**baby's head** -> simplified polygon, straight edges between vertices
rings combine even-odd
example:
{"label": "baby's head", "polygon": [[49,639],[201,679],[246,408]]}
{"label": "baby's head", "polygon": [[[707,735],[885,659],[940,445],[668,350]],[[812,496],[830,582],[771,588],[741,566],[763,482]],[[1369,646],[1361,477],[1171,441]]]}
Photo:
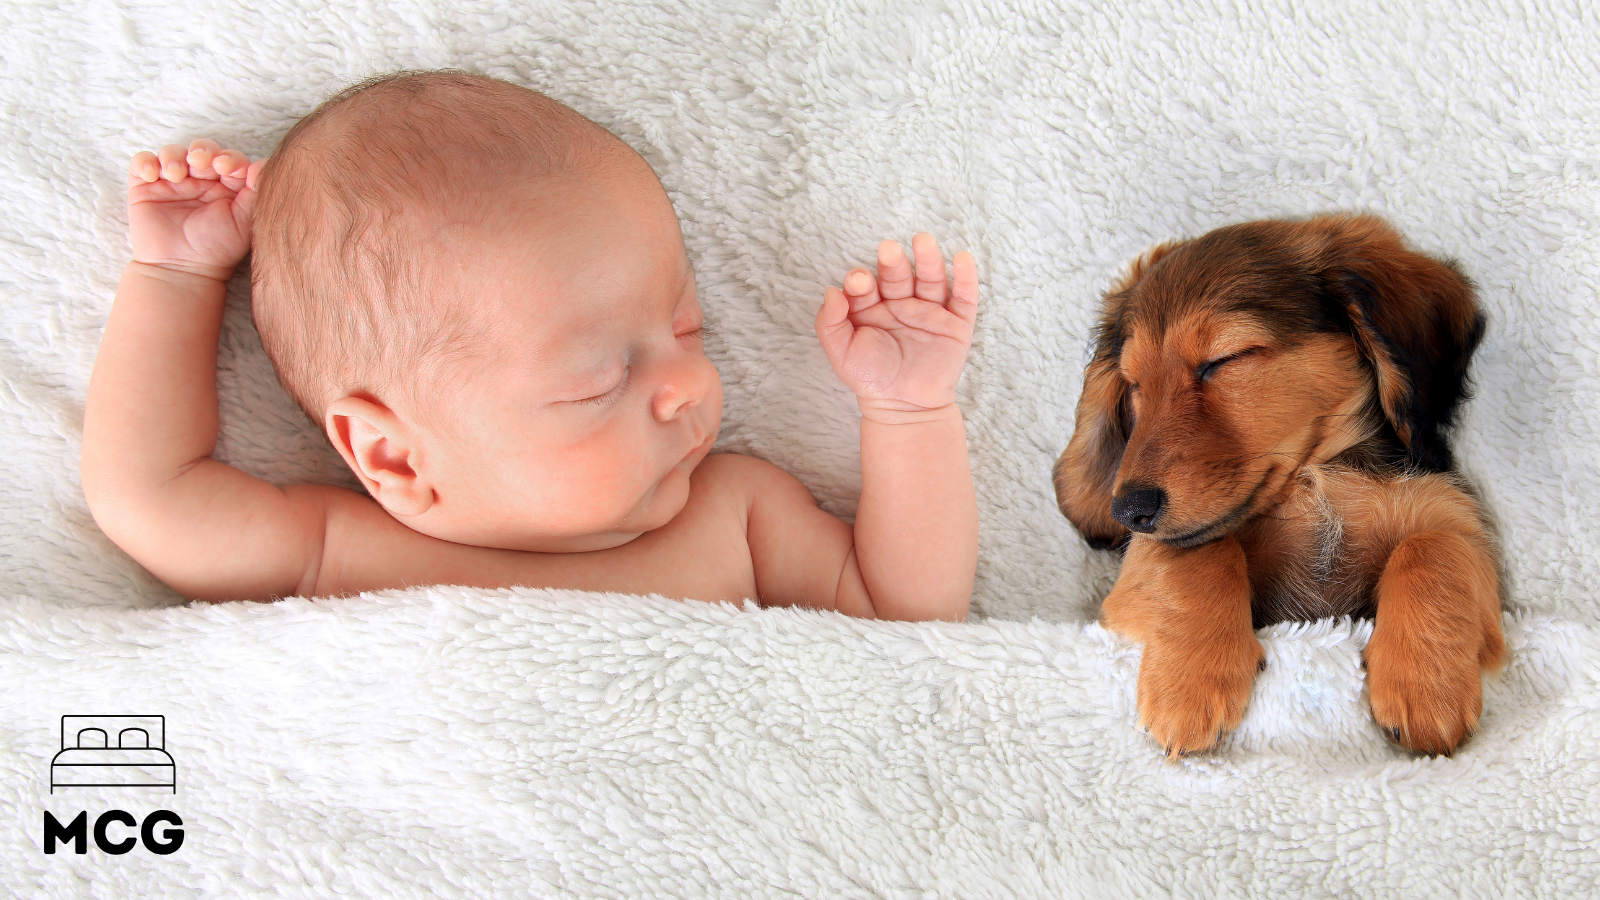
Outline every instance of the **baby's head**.
{"label": "baby's head", "polygon": [[254,222],[253,303],[256,327],[286,389],[319,424],[373,497],[401,522],[425,534],[466,544],[571,553],[615,546],[665,524],[685,506],[689,474],[708,451],[720,425],[722,394],[717,373],[700,346],[701,315],[675,212],[649,165],[615,136],[549,97],[474,74],[408,73],[364,82],[330,99],[291,130],[263,171]]}

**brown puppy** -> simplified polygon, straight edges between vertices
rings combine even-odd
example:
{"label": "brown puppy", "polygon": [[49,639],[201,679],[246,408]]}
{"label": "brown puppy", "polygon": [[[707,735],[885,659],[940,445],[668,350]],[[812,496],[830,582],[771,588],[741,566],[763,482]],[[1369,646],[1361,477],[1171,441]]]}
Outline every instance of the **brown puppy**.
{"label": "brown puppy", "polygon": [[1222,228],[1194,240],[1165,244],[1146,253],[1108,293],[1071,438],[1053,472],[1058,504],[1094,547],[1127,546],[1119,578],[1101,608],[1103,625],[1145,644],[1137,693],[1141,722],[1170,755],[1209,748],[1239,722],[1264,655],[1253,629],[1278,621],[1348,615],[1376,617],[1365,657],[1371,709],[1380,727],[1408,749],[1449,754],[1475,728],[1481,709],[1481,672],[1504,661],[1497,568],[1484,516],[1453,470],[1446,433],[1465,394],[1468,363],[1485,327],[1469,281],[1452,266],[1411,250],[1385,221],[1368,216],[1330,216],[1301,221],[1259,221]]}

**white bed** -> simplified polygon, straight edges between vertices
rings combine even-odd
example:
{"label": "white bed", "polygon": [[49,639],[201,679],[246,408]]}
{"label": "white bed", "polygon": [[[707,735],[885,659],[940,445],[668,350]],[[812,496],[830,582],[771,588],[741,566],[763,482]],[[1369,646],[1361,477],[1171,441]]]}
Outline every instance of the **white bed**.
{"label": "white bed", "polygon": [[[92,3],[8,5],[0,42],[4,180],[0,202],[0,894],[53,896],[159,894],[1016,897],[1119,894],[1576,896],[1594,891],[1600,844],[1600,452],[1600,25],[1593,4],[1129,2],[1096,6],[971,0],[938,5],[427,2]],[[831,510],[848,516],[858,484],[854,411],[810,335],[819,289],[868,256],[878,239],[926,229],[979,257],[985,293],[973,359],[962,388],[983,522],[973,624],[911,625],[567,591],[434,588],[266,605],[185,606],[100,536],[81,502],[76,471],[84,390],[125,249],[122,170],[132,151],[205,134],[259,154],[327,93],[376,70],[463,65],[545,89],[621,134],[657,167],[682,216],[728,397],[720,448],[761,455],[799,475]],[[1150,244],[1244,219],[1338,209],[1382,212],[1425,250],[1455,257],[1477,282],[1491,320],[1456,449],[1502,526],[1511,664],[1487,685],[1482,731],[1452,759],[1415,759],[1384,742],[1366,712],[1358,658],[1368,624],[1339,621],[1275,627],[1244,725],[1217,751],[1169,765],[1134,723],[1138,651],[1092,624],[1117,559],[1087,549],[1053,507],[1049,467],[1067,438],[1097,297],[1119,267]],[[338,480],[340,462],[275,385],[238,283],[221,345],[222,457],[267,478]],[[175,792],[49,787],[63,714],[165,715],[165,748],[183,769]],[[41,811],[155,808],[181,814],[187,838],[173,854],[41,853]]]}

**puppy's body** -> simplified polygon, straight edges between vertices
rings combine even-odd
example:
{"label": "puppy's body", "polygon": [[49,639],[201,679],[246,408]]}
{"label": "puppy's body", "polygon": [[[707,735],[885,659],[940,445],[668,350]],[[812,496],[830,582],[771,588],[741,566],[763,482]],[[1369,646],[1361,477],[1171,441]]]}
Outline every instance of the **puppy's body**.
{"label": "puppy's body", "polygon": [[1304,621],[1341,616],[1374,617],[1374,590],[1388,558],[1405,536],[1444,527],[1489,543],[1477,508],[1456,476],[1439,473],[1384,474],[1338,462],[1307,467],[1270,514],[1251,519],[1236,533],[1248,562],[1252,594],[1253,627],[1258,628],[1284,621]]}
{"label": "puppy's body", "polygon": [[1373,543],[1361,517],[1349,518],[1350,494],[1371,492],[1371,481],[1344,467],[1307,467],[1283,500],[1275,505],[1273,516],[1253,519],[1241,527],[1237,535],[1246,557],[1251,586],[1253,627],[1257,628],[1287,620],[1308,620],[1349,615],[1372,616],[1371,590],[1375,579],[1370,554],[1359,550]]}
{"label": "puppy's body", "polygon": [[1170,752],[1204,749],[1240,719],[1262,653],[1252,628],[1282,620],[1353,614],[1377,619],[1366,655],[1374,715],[1397,741],[1428,752],[1449,752],[1474,728],[1481,705],[1480,667],[1497,666],[1504,655],[1493,554],[1480,511],[1454,475],[1446,433],[1465,390],[1467,364],[1484,328],[1468,282],[1453,267],[1409,250],[1384,222],[1370,217],[1325,217],[1304,221],[1247,222],[1147,253],[1109,294],[1071,441],[1058,462],[1054,479],[1061,509],[1094,545],[1128,544],[1122,572],[1101,610],[1105,625],[1146,643],[1139,688],[1141,719]]}

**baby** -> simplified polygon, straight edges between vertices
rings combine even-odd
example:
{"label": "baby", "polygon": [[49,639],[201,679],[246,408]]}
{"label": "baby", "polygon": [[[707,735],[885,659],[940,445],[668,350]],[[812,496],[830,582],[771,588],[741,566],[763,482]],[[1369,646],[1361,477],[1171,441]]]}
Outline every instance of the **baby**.
{"label": "baby", "polygon": [[[180,593],[209,600],[336,594],[426,584],[553,586],[828,609],[863,617],[960,620],[967,615],[976,564],[976,503],[955,389],[971,342],[979,292],[972,255],[956,254],[950,280],[933,237],[916,235],[910,260],[895,241],[879,246],[877,276],[858,268],[824,293],[815,332],[836,374],[859,398],[863,486],[854,527],[822,511],[796,478],[755,457],[710,453],[721,419],[720,376],[702,348],[702,317],[677,218],[651,167],[616,136],[548,97],[497,79],[436,71],[378,78],[341,92],[292,128],[270,160],[254,161],[205,139],[133,157],[127,195],[132,249],[96,360],[86,407],[81,481],[96,522],[123,550]],[[252,246],[253,308],[259,333],[284,385],[325,432],[367,493],[320,485],[274,486],[211,458],[218,432],[215,356],[227,279]]]}

